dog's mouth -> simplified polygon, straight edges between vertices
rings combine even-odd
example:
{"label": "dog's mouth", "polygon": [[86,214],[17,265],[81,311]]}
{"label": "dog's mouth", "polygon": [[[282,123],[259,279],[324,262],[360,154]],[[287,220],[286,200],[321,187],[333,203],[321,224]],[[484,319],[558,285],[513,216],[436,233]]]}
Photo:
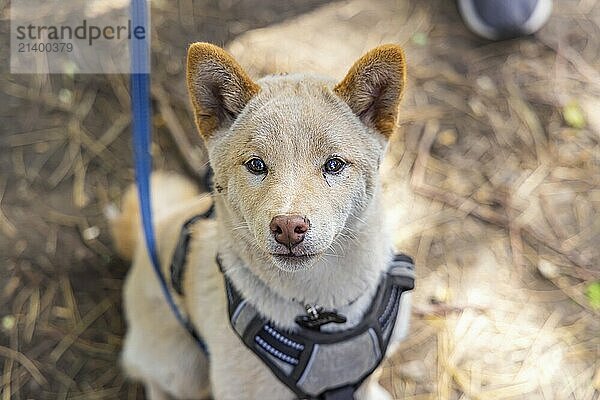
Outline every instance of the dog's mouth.
{"label": "dog's mouth", "polygon": [[281,259],[292,259],[303,260],[310,259],[310,258],[318,256],[318,254],[296,254],[292,252],[288,252],[290,253],[270,253],[273,257]]}
{"label": "dog's mouth", "polygon": [[313,254],[295,254],[292,252],[287,253],[269,253],[276,261],[276,266],[282,270],[290,272],[308,269],[314,260],[315,260],[321,255],[317,253]]}

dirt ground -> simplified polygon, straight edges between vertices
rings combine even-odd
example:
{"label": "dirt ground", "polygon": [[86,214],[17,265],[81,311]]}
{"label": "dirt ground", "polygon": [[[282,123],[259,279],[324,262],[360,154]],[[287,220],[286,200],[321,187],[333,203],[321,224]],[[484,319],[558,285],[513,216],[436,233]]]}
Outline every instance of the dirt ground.
{"label": "dirt ground", "polygon": [[[398,399],[600,399],[600,315],[585,291],[600,279],[600,77],[600,0],[560,0],[548,25],[535,36],[495,44],[474,37],[463,26],[453,1],[354,0],[334,2],[315,0],[213,0],[198,2],[180,0],[176,2],[153,1],[153,37],[154,165],[199,178],[206,159],[192,124],[183,79],[183,59],[188,43],[201,40],[226,46],[255,77],[265,73],[310,70],[341,78],[354,59],[378,43],[397,42],[405,46],[409,67],[409,87],[403,102],[399,133],[392,141],[383,172],[385,194],[398,248],[416,257],[418,279],[411,331],[399,354],[387,363],[381,382]],[[127,267],[112,250],[104,215],[107,206],[118,204],[123,188],[133,180],[127,75],[27,76],[10,74],[7,58],[0,63],[0,366],[1,399],[143,399],[142,387],[124,380],[117,363],[124,327],[121,311],[121,286]],[[0,0],[0,50],[7,55],[9,43],[8,3]]]}

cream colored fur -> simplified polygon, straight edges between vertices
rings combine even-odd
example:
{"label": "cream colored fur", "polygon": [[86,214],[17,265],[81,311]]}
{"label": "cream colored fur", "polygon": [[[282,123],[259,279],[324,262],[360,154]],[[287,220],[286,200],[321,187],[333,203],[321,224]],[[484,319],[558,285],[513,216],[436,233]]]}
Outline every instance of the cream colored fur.
{"label": "cream colored fur", "polygon": [[[151,399],[241,399],[282,400],[295,398],[292,392],[275,378],[268,368],[244,345],[229,326],[223,276],[214,260],[219,253],[227,275],[244,296],[264,315],[282,329],[295,329],[294,317],[304,312],[300,301],[336,309],[349,319],[345,324],[325,328],[344,330],[358,322],[372,300],[381,272],[386,269],[392,249],[380,197],[378,170],[395,119],[405,77],[403,53],[398,46],[386,45],[372,51],[359,60],[340,85],[329,79],[307,75],[269,76],[254,83],[225,51],[208,44],[193,44],[188,53],[188,84],[200,132],[205,139],[215,176],[215,195],[198,195],[193,185],[180,177],[153,176],[153,200],[155,208],[158,250],[165,276],[183,221],[207,210],[214,199],[217,218],[195,224],[184,279],[184,298],[176,298],[210,349],[210,362],[176,320],[164,299],[143,244],[139,239],[137,201],[132,187],[124,197],[123,212],[112,223],[117,248],[126,257],[136,242],[132,267],[125,284],[124,302],[128,327],[122,355],[122,365],[131,377],[143,381]],[[294,251],[305,256],[290,260],[271,255],[282,250],[268,228],[272,217],[282,214],[300,214],[312,222],[305,239]],[[378,383],[378,371],[361,386],[357,399],[391,399]],[[321,167],[332,154],[349,162],[346,168],[337,175],[324,173]],[[267,175],[253,175],[243,164],[254,155],[262,158],[268,166]],[[396,328],[393,340],[395,346],[405,333]]]}

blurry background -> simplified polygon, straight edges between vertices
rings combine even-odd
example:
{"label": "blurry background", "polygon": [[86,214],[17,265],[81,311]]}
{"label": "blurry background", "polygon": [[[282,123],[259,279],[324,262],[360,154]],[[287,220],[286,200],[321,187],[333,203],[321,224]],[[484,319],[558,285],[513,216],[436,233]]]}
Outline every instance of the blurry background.
{"label": "blurry background", "polygon": [[[189,42],[203,40],[227,47],[252,74],[309,70],[341,78],[355,59],[378,43],[397,42],[406,48],[410,82],[403,102],[399,134],[393,139],[383,172],[386,201],[391,210],[398,248],[416,257],[418,280],[411,332],[400,353],[387,363],[381,383],[398,399],[600,399],[600,182],[600,0],[559,0],[548,24],[536,36],[498,43],[476,39],[463,25],[453,1],[356,0],[329,2],[318,0],[234,0],[177,1],[153,0],[153,37],[154,165],[199,177],[206,160],[193,126],[184,85],[184,54]],[[0,386],[1,399],[144,399],[142,387],[125,381],[116,363],[124,329],[120,305],[122,280],[128,268],[112,251],[103,210],[118,203],[123,190],[133,179],[127,75],[9,75],[7,58],[0,65]],[[9,47],[8,2],[0,0],[0,50],[6,56]]]}

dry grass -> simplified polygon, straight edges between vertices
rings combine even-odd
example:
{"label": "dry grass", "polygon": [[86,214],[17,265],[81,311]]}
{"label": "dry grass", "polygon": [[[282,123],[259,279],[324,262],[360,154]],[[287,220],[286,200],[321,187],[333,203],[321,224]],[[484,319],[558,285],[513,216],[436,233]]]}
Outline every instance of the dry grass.
{"label": "dry grass", "polygon": [[[399,354],[388,363],[382,381],[399,399],[600,399],[600,318],[583,293],[588,284],[600,279],[600,13],[597,0],[567,0],[558,2],[551,22],[536,37],[502,43],[486,43],[466,32],[451,2],[437,1],[352,0],[331,4],[299,16],[319,4],[318,0],[285,8],[280,1],[260,7],[226,2],[178,2],[178,8],[156,8],[153,15],[156,62],[153,73],[153,95],[155,102],[155,165],[199,176],[205,161],[188,112],[182,74],[184,49],[191,40],[204,39],[227,44],[253,73],[308,69],[340,76],[357,55],[382,40],[404,43],[409,59],[410,82],[401,118],[401,134],[394,139],[384,169],[384,188],[396,229],[397,246],[415,256],[419,275],[411,334]],[[118,200],[122,189],[131,179],[127,76],[9,76],[4,65],[0,79],[0,132],[0,331],[1,399],[46,399],[143,398],[142,389],[125,381],[116,362],[123,332],[119,293],[127,266],[115,258],[107,233],[102,209]],[[565,110],[585,117],[585,126],[571,127],[565,120]],[[0,35],[0,48],[8,48],[8,34]],[[4,19],[0,32],[9,32]]]}
{"label": "dry grass", "polygon": [[[594,120],[599,110],[600,42],[590,39],[597,37],[600,4],[590,2],[560,3],[549,25],[533,39],[486,45],[464,41],[455,21],[436,21],[428,33],[429,41],[425,49],[417,49],[418,58],[412,70],[413,84],[405,102],[404,135],[391,149],[396,161],[387,166],[388,199],[397,199],[398,245],[415,253],[420,273],[413,333],[389,368],[388,384],[401,398],[462,399],[595,399],[599,397],[600,318],[583,293],[587,284],[599,279],[600,207],[600,128]],[[566,107],[574,107],[588,118],[585,127],[573,128],[566,123],[563,113]]]}

